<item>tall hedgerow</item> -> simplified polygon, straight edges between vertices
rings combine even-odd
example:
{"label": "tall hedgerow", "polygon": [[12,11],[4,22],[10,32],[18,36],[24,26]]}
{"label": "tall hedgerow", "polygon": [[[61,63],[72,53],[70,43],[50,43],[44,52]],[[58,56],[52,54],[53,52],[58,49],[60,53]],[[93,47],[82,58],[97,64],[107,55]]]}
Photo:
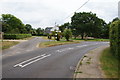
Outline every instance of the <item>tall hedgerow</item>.
{"label": "tall hedgerow", "polygon": [[110,44],[111,50],[114,55],[118,57],[120,57],[120,20],[118,20],[113,22],[112,22],[110,26]]}

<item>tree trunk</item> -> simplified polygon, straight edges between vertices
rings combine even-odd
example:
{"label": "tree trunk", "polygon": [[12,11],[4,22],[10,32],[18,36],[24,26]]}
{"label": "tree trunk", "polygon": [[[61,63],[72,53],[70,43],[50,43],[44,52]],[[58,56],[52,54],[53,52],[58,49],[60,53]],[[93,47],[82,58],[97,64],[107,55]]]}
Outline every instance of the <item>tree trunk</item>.
{"label": "tree trunk", "polygon": [[81,34],[81,39],[84,39],[84,34]]}
{"label": "tree trunk", "polygon": [[74,38],[75,40],[77,36],[74,36]]}

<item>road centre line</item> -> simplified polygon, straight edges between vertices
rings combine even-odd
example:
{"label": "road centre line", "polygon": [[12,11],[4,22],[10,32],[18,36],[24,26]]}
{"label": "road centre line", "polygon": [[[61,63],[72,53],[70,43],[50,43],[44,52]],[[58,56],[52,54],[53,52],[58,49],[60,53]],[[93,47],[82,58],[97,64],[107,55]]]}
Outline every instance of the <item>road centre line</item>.
{"label": "road centre line", "polygon": [[61,52],[73,49],[75,48],[64,48],[66,49],[57,50],[57,52]]}
{"label": "road centre line", "polygon": [[79,47],[84,47],[88,45],[83,45],[81,46],[75,46],[77,47],[81,48]]}
{"label": "road centre line", "polygon": [[[63,49],[57,50],[55,51],[58,52],[63,52],[69,50],[75,49],[75,47],[73,47],[69,48],[71,47]],[[75,46],[81,48],[89,45],[82,45],[80,46]]]}
{"label": "road centre line", "polygon": [[[47,54],[42,54],[44,55],[37,56],[33,58],[29,59],[18,64],[14,65],[14,67],[17,67],[18,66],[22,68],[27,66],[33,63],[45,58],[49,56],[51,56],[51,54],[45,55]],[[24,64],[25,62],[26,64]],[[40,57],[40,58],[39,59],[39,57]],[[34,61],[34,59],[35,59],[35,60]],[[29,63],[27,63],[27,62],[28,62]],[[23,64],[25,65],[22,65]]]}

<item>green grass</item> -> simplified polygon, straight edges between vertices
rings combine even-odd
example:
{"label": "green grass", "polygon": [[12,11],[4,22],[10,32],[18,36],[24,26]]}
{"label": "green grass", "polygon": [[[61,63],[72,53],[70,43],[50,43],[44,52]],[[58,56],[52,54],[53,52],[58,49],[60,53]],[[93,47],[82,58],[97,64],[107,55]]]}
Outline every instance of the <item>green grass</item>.
{"label": "green grass", "polygon": [[25,38],[21,39],[3,39],[6,40],[30,40],[36,37],[37,36],[34,36]]}
{"label": "green grass", "polygon": [[101,67],[105,74],[107,78],[118,78],[118,59],[112,55],[111,51],[110,53],[110,48],[108,48],[104,50],[100,58],[101,66]]}
{"label": "green grass", "polygon": [[0,42],[0,46],[1,44],[0,49],[2,49],[3,50],[9,48],[14,45],[18,44],[20,42],[12,41],[2,41],[4,42]]}
{"label": "green grass", "polygon": [[[76,41],[109,41],[109,39],[87,39],[75,38],[77,39],[72,38],[71,40]],[[44,39],[48,39],[47,36],[40,36]],[[64,40],[62,41],[66,40],[64,37],[60,40]],[[54,40],[54,38],[53,36],[51,40]]]}
{"label": "green grass", "polygon": [[77,72],[75,72],[76,74],[79,73],[84,73],[81,71]]}
{"label": "green grass", "polygon": [[80,43],[79,41],[49,41],[47,42],[43,42],[39,44],[39,47],[43,48],[46,47],[56,46],[61,45],[67,44]]}
{"label": "green grass", "polygon": [[90,62],[88,61],[85,63],[90,64]]}
{"label": "green grass", "polygon": [[82,39],[76,38],[78,39],[71,39],[74,40],[85,41],[109,41],[109,39]]}

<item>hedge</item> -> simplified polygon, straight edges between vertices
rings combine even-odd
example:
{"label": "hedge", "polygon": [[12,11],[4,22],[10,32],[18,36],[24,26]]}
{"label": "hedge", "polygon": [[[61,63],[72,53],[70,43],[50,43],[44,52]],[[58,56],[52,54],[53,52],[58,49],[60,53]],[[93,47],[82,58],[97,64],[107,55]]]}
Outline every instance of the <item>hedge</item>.
{"label": "hedge", "polygon": [[114,55],[120,57],[120,20],[113,22],[110,26],[110,45],[112,53],[114,53]]}
{"label": "hedge", "polygon": [[30,34],[4,34],[3,37],[5,39],[21,39],[33,36]]}

